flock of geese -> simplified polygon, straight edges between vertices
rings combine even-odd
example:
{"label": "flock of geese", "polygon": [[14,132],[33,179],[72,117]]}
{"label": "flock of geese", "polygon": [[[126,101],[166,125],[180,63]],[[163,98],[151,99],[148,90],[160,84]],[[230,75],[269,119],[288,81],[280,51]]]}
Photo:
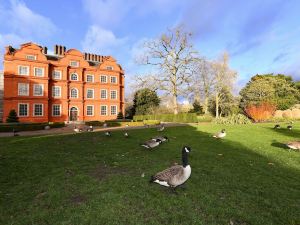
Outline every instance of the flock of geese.
{"label": "flock of geese", "polygon": [[[300,141],[292,141],[287,143],[286,142],[286,146],[290,149],[295,150],[300,150]],[[287,126],[287,129],[291,131],[293,128],[292,124],[294,123],[292,122],[289,123],[291,124]],[[278,124],[277,123],[274,127],[274,129],[281,129],[281,126]]]}

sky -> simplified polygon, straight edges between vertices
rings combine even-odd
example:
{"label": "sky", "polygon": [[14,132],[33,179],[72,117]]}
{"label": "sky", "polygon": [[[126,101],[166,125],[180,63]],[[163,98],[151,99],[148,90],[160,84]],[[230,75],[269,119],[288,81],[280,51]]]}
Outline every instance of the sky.
{"label": "sky", "polygon": [[[65,45],[67,49],[74,48],[81,50],[79,51],[103,55],[112,55],[122,65],[126,75],[126,84],[130,84],[133,76],[137,74],[140,68],[135,63],[135,56],[139,52],[141,44],[146,40],[157,38],[169,28],[182,24],[193,33],[192,41],[201,55],[209,59],[217,59],[225,50],[230,54],[230,67],[237,71],[239,75],[237,82],[237,87],[242,87],[254,74],[275,73],[283,73],[291,76],[296,80],[300,80],[300,1],[296,0],[185,0],[93,0],[0,0],[0,60],[3,60],[4,47],[8,45],[18,48],[20,44],[31,41],[47,47],[51,53],[55,44]],[[0,70],[4,67],[1,62]]]}

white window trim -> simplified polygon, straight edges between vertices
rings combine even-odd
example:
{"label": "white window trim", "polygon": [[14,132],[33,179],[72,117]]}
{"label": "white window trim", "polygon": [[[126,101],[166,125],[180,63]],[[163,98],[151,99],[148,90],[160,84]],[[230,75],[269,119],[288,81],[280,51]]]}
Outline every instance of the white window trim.
{"label": "white window trim", "polygon": [[[53,70],[52,77],[52,79],[59,80],[63,79],[62,78],[62,71],[60,70]],[[55,72],[59,72],[60,75],[59,78],[55,78],[54,75]]]}
{"label": "white window trim", "polygon": [[[37,117],[41,117],[44,116],[44,104],[42,103],[34,103],[33,106],[33,116]],[[35,105],[42,105],[42,115],[35,115]]]}
{"label": "white window trim", "polygon": [[[70,98],[74,99],[79,98],[79,90],[76,88],[72,87],[71,89],[70,87],[70,92],[69,95],[70,93]],[[73,89],[75,89],[77,92],[77,97],[72,97],[72,95],[71,94]]]}
{"label": "white window trim", "polygon": [[[61,86],[52,86],[52,97],[55,98],[61,98]],[[60,89],[59,93],[60,91],[60,95],[58,96],[54,96],[54,92],[55,94],[54,89],[56,87],[58,87]]]}
{"label": "white window trim", "polygon": [[[94,116],[94,105],[87,105],[86,107],[86,116]],[[88,115],[88,114],[87,111],[88,112],[87,108],[88,106],[92,106],[92,115]]]}
{"label": "white window trim", "polygon": [[[110,114],[111,116],[115,116],[118,115],[118,106],[116,105],[110,105]],[[111,107],[114,106],[116,107],[116,114],[112,114],[111,111]]]}
{"label": "white window trim", "polygon": [[[34,84],[33,87],[33,96],[44,96],[44,84]],[[35,86],[38,85],[42,85],[42,94],[40,95],[36,95],[35,92]]]}
{"label": "white window trim", "polygon": [[[42,67],[34,67],[34,76],[36,77],[44,77],[45,71],[46,70]],[[42,69],[42,71],[43,71],[41,76],[40,75],[36,75],[36,73],[35,69]]]}
{"label": "white window trim", "polygon": [[[100,105],[100,116],[107,116],[108,114],[108,106],[106,105]],[[102,115],[101,108],[102,106],[106,106],[106,114],[104,115]]]}
{"label": "white window trim", "polygon": [[[100,83],[108,83],[108,76],[106,75],[100,75]],[[102,82],[101,80],[101,76],[107,77],[106,78],[106,82]]]}
{"label": "white window trim", "polygon": [[[95,90],[91,88],[87,88],[86,95],[86,99],[94,99],[95,97]],[[88,90],[92,90],[93,92],[93,97],[92,98],[88,98]]]}
{"label": "white window trim", "polygon": [[[110,83],[113,84],[118,84],[118,80],[117,76],[110,76]],[[116,81],[115,83],[111,82],[111,78],[114,77],[115,77]]]}
{"label": "white window trim", "polygon": [[[37,56],[35,55],[26,55],[26,59],[29,60],[36,60],[37,58]],[[29,59],[29,57],[33,57],[35,59]]]}
{"label": "white window trim", "polygon": [[[18,96],[29,96],[30,94],[30,87],[29,83],[18,83]],[[28,87],[28,94],[24,95],[20,95],[19,90],[19,85],[21,85],[22,84],[26,84]]]}
{"label": "white window trim", "polygon": [[[110,90],[110,99],[113,100],[118,100],[118,90],[114,90]],[[112,92],[113,91],[117,92],[116,93],[116,98],[113,99],[111,96],[113,95],[111,94]]]}
{"label": "white window trim", "polygon": [[[18,75],[25,76],[29,76],[30,71],[30,67],[29,66],[19,65],[18,64]],[[20,71],[20,67],[27,67],[28,69],[27,70],[27,74],[21,74],[19,73]]]}
{"label": "white window trim", "polygon": [[[86,82],[91,83],[95,82],[94,81],[94,75],[92,74],[86,74]],[[92,81],[88,81],[87,78],[88,76],[92,76]]]}
{"label": "white window trim", "polygon": [[[71,60],[69,64],[71,67],[79,67],[79,61],[73,60]],[[77,65],[76,66],[72,65],[72,62],[76,62]]]}
{"label": "white window trim", "polygon": [[[108,93],[107,89],[101,89],[100,90],[100,99],[108,99]],[[106,98],[102,98],[101,92],[103,91],[104,90],[106,91]]]}
{"label": "white window trim", "polygon": [[[51,107],[52,114],[51,112],[52,117],[61,117],[62,113],[62,105],[61,104],[52,104],[52,109]],[[53,111],[54,106],[55,106],[58,105],[60,108],[60,115],[54,115],[54,109]]]}
{"label": "white window trim", "polygon": [[[72,72],[70,75],[70,81],[79,81],[79,77],[77,73],[76,72]],[[72,75],[75,74],[77,75],[77,79],[76,80],[72,80]]]}
{"label": "white window trim", "polygon": [[[28,117],[30,114],[29,103],[18,103],[18,117]],[[20,105],[27,105],[27,115],[20,115]]]}

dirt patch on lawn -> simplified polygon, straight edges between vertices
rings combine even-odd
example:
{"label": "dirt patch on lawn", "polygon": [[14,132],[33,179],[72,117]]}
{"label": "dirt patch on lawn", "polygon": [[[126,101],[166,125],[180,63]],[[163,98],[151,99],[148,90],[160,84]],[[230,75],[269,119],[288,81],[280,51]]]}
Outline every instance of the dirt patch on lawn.
{"label": "dirt patch on lawn", "polygon": [[103,164],[98,164],[94,170],[92,171],[91,171],[90,175],[100,181],[101,181],[105,180],[114,175],[124,175],[133,174],[132,171],[129,170],[125,168],[108,166],[109,165]]}
{"label": "dirt patch on lawn", "polygon": [[70,200],[72,204],[79,205],[87,202],[87,199],[84,195],[79,194],[71,196]]}

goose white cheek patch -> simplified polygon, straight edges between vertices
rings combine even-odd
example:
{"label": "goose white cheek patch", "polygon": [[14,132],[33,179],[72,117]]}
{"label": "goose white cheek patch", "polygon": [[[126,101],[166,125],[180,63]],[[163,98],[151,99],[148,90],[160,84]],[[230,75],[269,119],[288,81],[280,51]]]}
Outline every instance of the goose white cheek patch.
{"label": "goose white cheek patch", "polygon": [[188,154],[189,152],[189,151],[186,147],[185,150]]}

